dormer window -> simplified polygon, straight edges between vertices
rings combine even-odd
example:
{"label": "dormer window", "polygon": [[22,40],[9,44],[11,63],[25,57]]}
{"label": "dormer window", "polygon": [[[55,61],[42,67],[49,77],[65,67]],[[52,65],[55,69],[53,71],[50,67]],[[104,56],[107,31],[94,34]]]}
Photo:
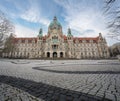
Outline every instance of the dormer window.
{"label": "dormer window", "polygon": [[28,43],[31,43],[32,41],[33,40],[28,40]]}
{"label": "dormer window", "polygon": [[86,40],[82,40],[83,44],[85,41]]}
{"label": "dormer window", "polygon": [[93,41],[94,40],[90,40],[91,44]]}
{"label": "dormer window", "polygon": [[89,40],[86,40],[87,43],[89,43]]}
{"label": "dormer window", "polygon": [[25,40],[22,40],[22,43],[25,43]]}

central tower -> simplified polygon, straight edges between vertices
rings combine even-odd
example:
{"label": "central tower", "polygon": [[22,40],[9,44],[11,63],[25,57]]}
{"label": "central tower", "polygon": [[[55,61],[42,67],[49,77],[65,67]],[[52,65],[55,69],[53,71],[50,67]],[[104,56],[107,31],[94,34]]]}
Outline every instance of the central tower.
{"label": "central tower", "polygon": [[65,57],[65,47],[64,43],[65,45],[62,31],[62,26],[61,25],[57,19],[56,15],[50,23],[48,27],[48,33],[46,38],[46,42],[47,42],[49,43],[45,43],[45,47],[48,47],[46,48],[45,49],[45,57],[56,58],[60,58]]}
{"label": "central tower", "polygon": [[50,24],[48,28],[48,32],[49,34],[57,32],[56,33],[62,34],[62,27],[60,23],[58,21],[56,16],[54,16],[53,20]]}

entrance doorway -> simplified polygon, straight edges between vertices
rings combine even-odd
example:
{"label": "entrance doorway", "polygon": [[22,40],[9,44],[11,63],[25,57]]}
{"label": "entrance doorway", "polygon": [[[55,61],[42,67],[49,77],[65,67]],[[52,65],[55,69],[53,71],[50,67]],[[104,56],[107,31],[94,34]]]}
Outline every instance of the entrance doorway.
{"label": "entrance doorway", "polygon": [[49,59],[50,55],[50,52],[47,52],[47,56]]}
{"label": "entrance doorway", "polygon": [[60,56],[62,59],[63,55],[63,52],[60,52]]}
{"label": "entrance doorway", "polygon": [[53,52],[53,58],[57,58],[57,52]]}

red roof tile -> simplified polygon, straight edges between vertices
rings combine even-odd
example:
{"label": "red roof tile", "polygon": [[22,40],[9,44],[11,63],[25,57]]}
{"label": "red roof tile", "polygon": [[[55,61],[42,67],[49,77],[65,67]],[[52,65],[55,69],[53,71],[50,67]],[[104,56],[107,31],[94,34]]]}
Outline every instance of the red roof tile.
{"label": "red roof tile", "polygon": [[17,43],[19,42],[17,41],[21,40],[22,43],[25,43],[25,40],[28,40],[28,43],[31,43],[33,39],[34,41],[35,39],[35,43],[37,43],[37,37],[33,37],[31,38],[14,38],[14,42]]}
{"label": "red roof tile", "polygon": [[[91,40],[93,40],[93,42],[97,43],[97,42],[99,38],[100,37],[73,37],[73,42],[76,42],[77,39],[81,44],[82,42],[82,40],[86,40],[88,44],[90,41]],[[18,43],[18,42],[20,39],[22,43],[25,43],[25,40],[28,40],[28,43],[31,43],[33,39],[34,41],[35,39],[35,43],[37,43],[37,37],[25,38],[21,38],[23,37],[19,38],[14,38],[14,43]],[[46,34],[48,35],[43,36],[43,40],[45,43],[46,38],[50,37],[50,34]],[[64,40],[67,40],[67,36],[63,34],[60,34],[61,38],[64,38]]]}
{"label": "red roof tile", "polygon": [[90,40],[93,40],[93,42],[97,42],[99,38],[100,37],[74,37],[73,39],[74,43],[76,40],[79,40],[79,42],[82,42],[82,40],[86,40],[88,44]]}

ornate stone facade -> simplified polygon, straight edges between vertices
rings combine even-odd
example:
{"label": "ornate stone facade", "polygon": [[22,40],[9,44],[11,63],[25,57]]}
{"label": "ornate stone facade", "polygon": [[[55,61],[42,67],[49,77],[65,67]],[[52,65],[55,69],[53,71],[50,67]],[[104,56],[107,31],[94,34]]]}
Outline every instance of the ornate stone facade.
{"label": "ornate stone facade", "polygon": [[58,22],[56,17],[55,16],[53,20],[50,24],[48,28],[48,32],[47,35],[43,36],[42,31],[42,29],[40,29],[39,34],[37,37],[33,38],[14,38],[14,43],[16,48],[15,48],[14,52],[8,54],[6,53],[3,54],[3,58],[4,57],[8,56],[9,58],[11,56],[15,58],[71,58],[84,59],[88,59],[109,58],[109,53],[107,44],[105,38],[103,38],[101,33],[99,33],[99,36],[95,37],[84,37],[86,38],[79,37],[75,37],[73,36],[70,28],[68,30],[67,36],[63,34],[62,29],[62,27],[60,23]]}

